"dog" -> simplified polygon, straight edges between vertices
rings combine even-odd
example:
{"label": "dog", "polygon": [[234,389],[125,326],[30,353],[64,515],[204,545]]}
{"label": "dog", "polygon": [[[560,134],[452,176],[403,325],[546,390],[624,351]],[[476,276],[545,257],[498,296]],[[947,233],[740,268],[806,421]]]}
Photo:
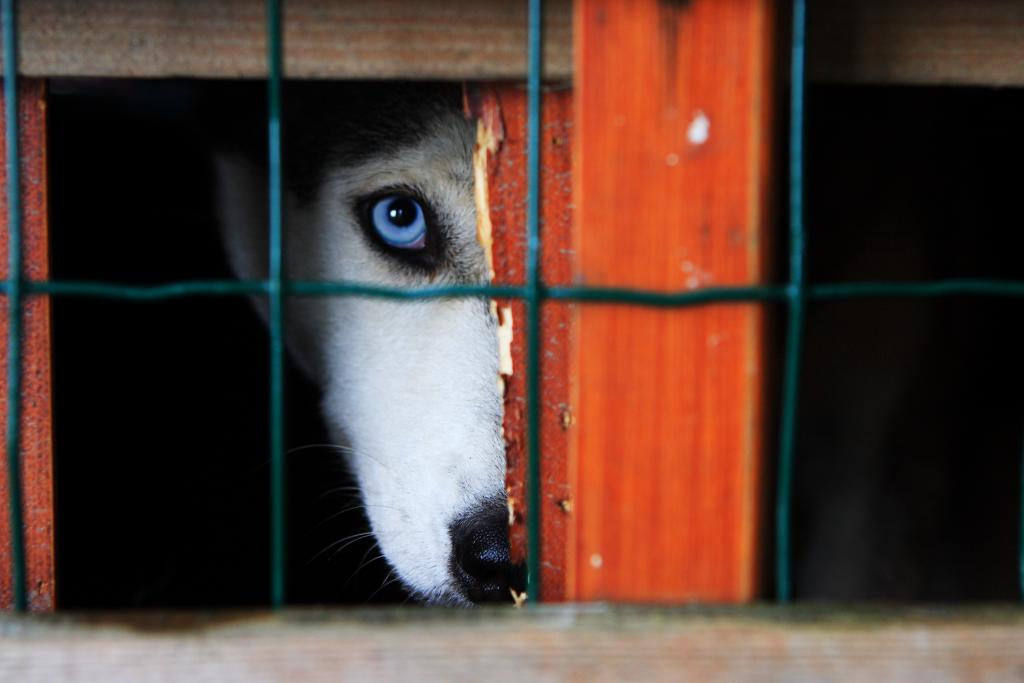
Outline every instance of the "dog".
{"label": "dog", "polygon": [[[365,297],[292,297],[286,304],[287,343],[296,361],[320,388],[326,428],[354,474],[374,537],[397,577],[417,600],[431,604],[461,605],[508,600],[521,585],[521,570],[510,562],[497,328],[488,300],[475,298],[399,301]],[[302,92],[300,84],[285,91],[283,133],[285,180],[285,274],[292,280],[354,282],[395,287],[486,284],[488,280],[487,258],[476,234],[472,157],[476,125],[462,114],[460,87],[407,84],[338,85],[331,94]],[[219,220],[230,267],[242,280],[267,278],[267,178],[264,165],[227,144],[215,154]],[[257,299],[256,306],[266,318],[266,300]]]}

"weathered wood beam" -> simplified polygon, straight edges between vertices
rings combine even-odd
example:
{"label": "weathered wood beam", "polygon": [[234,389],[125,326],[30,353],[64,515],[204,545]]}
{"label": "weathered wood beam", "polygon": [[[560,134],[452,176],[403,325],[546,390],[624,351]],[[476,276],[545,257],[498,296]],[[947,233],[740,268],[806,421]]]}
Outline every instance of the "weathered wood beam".
{"label": "weathered wood beam", "polygon": [[[55,592],[53,469],[50,297],[35,296],[25,299],[23,308],[21,437],[22,495],[28,608],[34,612],[54,610]],[[46,280],[49,272],[49,235],[48,230],[46,82],[39,79],[24,79],[19,82],[18,95],[22,201],[23,276],[32,280]],[[0,608],[11,606],[11,539],[8,515],[6,467],[0,466]],[[0,280],[8,274],[6,171],[0,164]],[[7,335],[9,316],[6,298],[0,298],[0,380],[0,397],[6,397]],[[6,463],[6,402],[0,399],[0,462]],[[0,159],[5,153],[6,141],[0,132]],[[4,110],[0,100],[0,120]]]}
{"label": "weathered wood beam", "polygon": [[[526,5],[518,0],[388,0],[365,2],[358,0],[290,0],[284,4],[285,72],[292,78],[340,78],[493,79],[521,77],[526,71]],[[182,2],[178,0],[28,0],[19,4],[20,70],[29,75],[145,77],[195,76],[200,77],[262,77],[266,71],[264,0],[218,0],[214,2]],[[570,9],[568,0],[548,0],[546,15],[545,63],[549,77],[566,77],[571,69]]]}
{"label": "weathered wood beam", "polygon": [[[40,76],[197,77],[261,77],[265,72],[263,0],[221,0],[217,2],[181,2],[177,0],[25,0],[20,3],[20,66],[24,74]],[[469,0],[389,0],[369,3],[352,0],[291,0],[285,3],[287,74],[305,78],[416,78],[479,79],[522,78],[525,74],[525,1],[473,2]],[[809,9],[809,78],[820,82],[1024,85],[1024,3],[1012,0],[813,0]],[[545,73],[550,79],[568,79],[573,74],[570,0],[546,0]]]}
{"label": "weathered wood beam", "polygon": [[[516,83],[474,85],[468,89],[470,110],[478,119],[477,145],[474,156],[478,183],[486,186],[486,193],[478,184],[478,223],[483,241],[490,250],[494,284],[523,285],[525,272],[527,180],[526,175],[527,93]],[[544,505],[540,511],[542,544],[541,601],[562,601],[566,596],[568,542],[565,537],[572,522],[573,499],[568,482],[568,446],[573,419],[569,393],[569,347],[572,305],[549,301],[542,310],[542,381],[540,436],[542,463],[541,499]],[[541,167],[542,229],[541,271],[544,282],[551,286],[572,284],[572,177],[571,170],[572,92],[557,88],[542,95]],[[507,452],[512,550],[518,561],[525,556],[526,519],[535,512],[527,509],[525,484],[527,461],[525,433],[526,411],[526,307],[521,300],[499,300],[497,312],[507,335],[503,335],[504,432]]]}
{"label": "weathered wood beam", "polygon": [[811,0],[808,9],[808,77],[815,82],[878,84],[1024,85],[1024,4],[1018,0]]}
{"label": "weathered wood beam", "polygon": [[[576,39],[574,206],[576,215],[576,278],[581,284],[673,291],[765,282],[773,103],[774,3],[769,0],[692,0],[686,3],[577,0]],[[758,304],[721,304],[681,310],[657,310],[633,306],[582,305],[578,309],[573,365],[578,424],[571,463],[575,499],[570,599],[644,602],[747,601],[757,596],[763,460],[764,310]]]}
{"label": "weathered wood beam", "polygon": [[883,612],[831,613],[820,610],[752,609],[748,611],[636,610],[595,606],[461,611],[438,609],[363,612],[286,612],[282,614],[152,614],[80,617],[52,616],[21,619],[0,616],[0,679],[29,683],[59,680],[112,683],[181,680],[235,682],[374,680],[528,680],[760,682],[937,681],[958,680],[1019,681],[1024,664],[1024,618],[1019,609],[956,612],[893,610]]}

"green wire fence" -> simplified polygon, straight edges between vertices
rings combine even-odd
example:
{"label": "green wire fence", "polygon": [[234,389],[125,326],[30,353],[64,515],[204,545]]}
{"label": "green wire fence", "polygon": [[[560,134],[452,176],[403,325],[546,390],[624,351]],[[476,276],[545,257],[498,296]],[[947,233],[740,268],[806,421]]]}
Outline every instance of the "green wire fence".
{"label": "green wire fence", "polygon": [[791,528],[790,519],[794,462],[800,360],[803,337],[803,325],[806,295],[806,283],[804,273],[804,252],[803,195],[804,79],[806,8],[804,0],[796,0],[793,4],[791,67],[789,199],[790,285],[786,295],[789,311],[786,335],[776,499],[776,594],[780,602],[787,602],[791,595]]}
{"label": "green wire fence", "polygon": [[14,0],[3,0],[1,11],[3,24],[4,87],[8,224],[8,275],[5,294],[8,300],[8,328],[7,411],[6,438],[9,516],[11,539],[11,577],[14,609],[20,612],[26,609],[24,542],[20,456],[22,306],[23,302],[20,173],[16,66],[17,48]]}
{"label": "green wire fence", "polygon": [[268,87],[269,247],[267,294],[269,301],[270,345],[270,450],[271,554],[271,603],[275,608],[285,604],[286,538],[285,526],[286,506],[284,415],[284,370],[285,360],[284,325],[285,303],[283,258],[284,242],[283,230],[281,130],[281,85],[283,66],[281,0],[267,0]]}
{"label": "green wire fence", "polygon": [[[883,297],[936,297],[949,295],[1024,298],[1024,281],[948,280],[918,283],[853,283],[809,285],[804,276],[805,229],[803,218],[804,73],[806,0],[794,0],[791,58],[789,202],[790,279],[785,285],[719,287],[675,292],[661,292],[609,287],[546,287],[538,267],[540,248],[541,0],[528,0],[527,254],[525,283],[520,286],[460,286],[405,288],[382,287],[355,283],[287,280],[284,273],[284,233],[282,203],[281,126],[283,59],[281,0],[267,0],[269,203],[269,277],[258,281],[190,281],[143,287],[88,281],[24,281],[22,275],[22,223],[20,191],[16,78],[17,56],[15,0],[0,0],[3,39],[9,269],[6,281],[0,282],[0,293],[8,299],[7,431],[6,437],[13,607],[24,612],[27,604],[19,449],[21,406],[22,312],[24,296],[42,295],[148,301],[188,297],[266,295],[270,305],[271,575],[270,602],[275,608],[286,604],[285,462],[284,425],[285,299],[289,296],[354,296],[406,300],[461,297],[522,298],[527,309],[527,488],[530,513],[528,522],[527,593],[537,603],[540,572],[540,428],[540,311],[543,300],[659,307],[679,307],[719,303],[785,302],[788,308],[775,517],[776,595],[782,603],[791,599],[790,536],[791,483],[794,463],[797,398],[804,311],[807,301]],[[1019,568],[1021,594],[1024,598],[1024,455],[1022,451]]]}

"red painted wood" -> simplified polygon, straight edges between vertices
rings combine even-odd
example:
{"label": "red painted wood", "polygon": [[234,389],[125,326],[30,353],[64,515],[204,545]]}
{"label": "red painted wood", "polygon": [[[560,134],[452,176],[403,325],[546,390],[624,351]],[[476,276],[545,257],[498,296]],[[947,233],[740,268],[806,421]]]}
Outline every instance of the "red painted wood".
{"label": "red painted wood", "polygon": [[[772,81],[772,3],[768,0],[635,0],[577,0],[575,7],[575,187],[577,274],[582,283],[672,290],[763,282]],[[573,599],[660,602],[751,600],[757,594],[762,453],[763,311],[759,305],[731,304],[676,311],[587,305],[579,309],[573,363],[579,422],[572,448],[572,486],[577,493],[569,597]]]}
{"label": "red painted wood", "polygon": [[[24,316],[21,440],[24,516],[29,609],[38,613],[54,610],[54,578],[51,369],[50,305],[48,297],[31,297],[25,301]],[[49,273],[48,250],[46,129],[46,83],[40,79],[22,79],[19,83],[20,144],[23,221],[24,277],[34,280],[46,279]],[[10,534],[7,502],[6,443],[6,403],[0,398],[0,465],[0,607],[11,607]],[[7,205],[5,168],[0,164],[0,277],[7,278]],[[6,397],[7,336],[8,316],[5,298],[0,304],[0,397]],[[0,159],[6,152],[6,143],[0,131]],[[0,100],[0,119],[3,114],[3,104]]]}
{"label": "red painted wood", "polygon": [[[542,546],[541,599],[547,602],[565,600],[567,535],[573,503],[567,477],[567,457],[572,411],[570,407],[568,372],[571,305],[546,303],[542,316],[543,349],[541,433],[542,455]],[[494,142],[487,161],[488,212],[492,228],[492,251],[495,284],[521,284],[524,278],[526,223],[526,92],[518,83],[471,86],[471,108]],[[571,279],[571,162],[572,92],[564,89],[545,93],[542,106],[542,276],[547,284],[567,284]],[[504,425],[508,462],[508,490],[515,517],[510,531],[514,554],[521,560],[525,553],[526,500],[524,486],[526,468],[525,435],[525,315],[522,301],[499,301],[499,310],[511,310],[513,323],[512,352],[513,373],[505,378],[505,412]]]}

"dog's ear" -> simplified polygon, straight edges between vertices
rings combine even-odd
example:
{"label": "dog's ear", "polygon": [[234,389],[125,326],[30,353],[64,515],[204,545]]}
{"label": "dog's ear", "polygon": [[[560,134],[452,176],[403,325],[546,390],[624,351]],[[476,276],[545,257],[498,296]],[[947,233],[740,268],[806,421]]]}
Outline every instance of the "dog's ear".
{"label": "dog's ear", "polygon": [[228,262],[236,276],[244,281],[267,278],[268,219],[267,180],[265,169],[236,152],[223,149],[214,152],[213,159],[214,174],[216,182],[216,204],[221,234]]}
{"label": "dog's ear", "polygon": [[[216,207],[221,238],[227,262],[236,277],[241,280],[265,280],[268,276],[268,183],[266,167],[252,161],[243,153],[233,150],[222,149],[214,151],[212,160],[216,187]],[[316,345],[303,335],[303,326],[289,323],[287,331],[289,350],[298,367],[313,379],[323,376],[316,355],[312,352]],[[290,220],[301,220],[301,214],[297,209],[298,201],[292,191],[286,189],[284,193],[285,228]],[[307,310],[311,303],[288,299],[288,319],[311,316]],[[253,295],[250,300],[265,324],[269,324],[268,298],[262,295]]]}

